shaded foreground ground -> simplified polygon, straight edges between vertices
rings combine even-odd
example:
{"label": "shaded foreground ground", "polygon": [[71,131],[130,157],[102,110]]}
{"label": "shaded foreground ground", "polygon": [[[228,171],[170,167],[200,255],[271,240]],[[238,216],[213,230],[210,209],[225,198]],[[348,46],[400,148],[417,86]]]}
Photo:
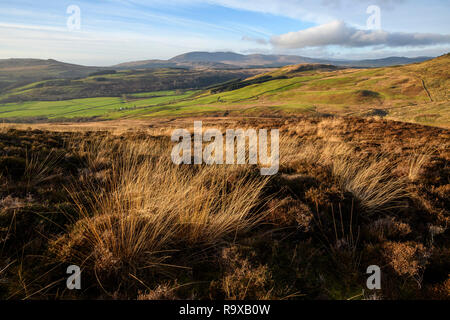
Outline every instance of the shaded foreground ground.
{"label": "shaded foreground ground", "polygon": [[[169,138],[172,128],[192,127],[191,119],[147,122],[114,122],[89,125],[40,125],[28,129],[24,126],[3,127],[0,136],[0,299],[117,299],[418,299],[448,299],[450,290],[449,201],[449,130],[375,119],[343,118],[291,118],[282,119],[204,119],[204,127],[280,128],[280,173],[268,179],[260,176],[257,166],[174,166],[170,160],[171,143]],[[73,263],[82,267],[82,290],[66,290],[66,267]],[[369,265],[379,265],[382,271],[382,289],[374,291],[366,289],[366,270]]]}

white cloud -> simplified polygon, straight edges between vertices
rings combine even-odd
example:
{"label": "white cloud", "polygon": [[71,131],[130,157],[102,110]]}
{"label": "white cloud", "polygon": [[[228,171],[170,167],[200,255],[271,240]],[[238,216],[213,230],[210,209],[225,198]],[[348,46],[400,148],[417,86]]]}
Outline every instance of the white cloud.
{"label": "white cloud", "polygon": [[429,33],[416,33],[388,32],[380,30],[362,30],[348,25],[342,21],[335,21],[307,29],[272,37],[271,42],[275,47],[298,49],[298,48],[319,47],[333,45],[337,45],[347,47],[366,47],[379,45],[389,47],[410,47],[425,46],[441,44],[450,44],[450,35],[446,35]]}

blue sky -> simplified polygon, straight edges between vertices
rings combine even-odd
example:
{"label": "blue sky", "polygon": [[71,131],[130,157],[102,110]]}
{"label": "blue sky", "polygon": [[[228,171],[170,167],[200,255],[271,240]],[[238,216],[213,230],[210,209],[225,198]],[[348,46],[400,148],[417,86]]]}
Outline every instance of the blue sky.
{"label": "blue sky", "polygon": [[[313,57],[334,58],[376,58],[394,55],[411,56],[430,55],[435,56],[450,51],[450,2],[446,0],[419,1],[415,0],[180,0],[102,0],[78,1],[18,0],[10,1],[0,0],[0,58],[50,58],[70,62],[91,65],[110,65],[121,62],[148,59],[165,59],[190,51],[233,51],[242,53],[295,54]],[[366,22],[370,15],[366,11],[370,5],[380,7],[381,30],[370,30]],[[68,30],[67,20],[71,15],[66,12],[70,5],[80,8],[80,30]]]}

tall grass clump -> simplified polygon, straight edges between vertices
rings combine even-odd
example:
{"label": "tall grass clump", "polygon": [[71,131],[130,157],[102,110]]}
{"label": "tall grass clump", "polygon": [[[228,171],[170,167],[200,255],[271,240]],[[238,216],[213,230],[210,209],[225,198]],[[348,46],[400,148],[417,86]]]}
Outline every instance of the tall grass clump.
{"label": "tall grass clump", "polygon": [[351,192],[360,202],[362,207],[369,213],[389,209],[397,208],[402,205],[402,199],[407,195],[406,182],[403,177],[393,177],[392,172],[394,165],[387,159],[377,156],[368,160],[356,159],[352,157],[344,157],[335,159],[332,164],[332,169],[333,175],[337,177],[338,181],[345,190]]}
{"label": "tall grass clump", "polygon": [[34,152],[26,153],[25,162],[25,166],[24,177],[29,187],[37,185],[49,180],[55,177],[50,174],[62,157],[62,155],[52,150],[47,155],[45,158],[40,157],[38,153]]}
{"label": "tall grass clump", "polygon": [[399,207],[403,204],[402,200],[407,194],[407,185],[405,177],[396,177],[391,173],[397,164],[386,156],[378,154],[363,158],[354,149],[351,145],[342,142],[334,143],[320,141],[313,144],[307,144],[299,150],[298,155],[301,160],[319,164],[328,168],[335,179],[342,189],[352,193],[359,201],[362,208],[368,213],[390,209]]}
{"label": "tall grass clump", "polygon": [[[79,219],[67,235],[55,241],[54,246],[61,258],[75,259],[86,268],[98,271],[123,271],[124,267],[135,268],[160,268],[162,272],[172,252],[186,248],[194,248],[198,246],[213,246],[227,238],[254,226],[262,218],[258,213],[258,206],[262,200],[262,191],[267,182],[266,178],[253,174],[249,168],[222,166],[177,166],[171,163],[169,142],[162,139],[153,139],[114,141],[108,137],[85,146],[91,152],[99,151],[101,155],[90,154],[87,163],[95,167],[99,163],[94,159],[107,159],[110,167],[104,182],[105,186],[100,192],[97,186],[81,196],[75,192],[75,187],[72,193],[79,212]],[[110,147],[97,148],[98,144]]]}
{"label": "tall grass clump", "polygon": [[409,169],[408,176],[411,181],[417,181],[420,177],[422,173],[423,169],[423,168],[430,160],[433,153],[433,149],[429,146],[425,147],[421,149],[423,150],[416,152],[410,156],[409,165]]}

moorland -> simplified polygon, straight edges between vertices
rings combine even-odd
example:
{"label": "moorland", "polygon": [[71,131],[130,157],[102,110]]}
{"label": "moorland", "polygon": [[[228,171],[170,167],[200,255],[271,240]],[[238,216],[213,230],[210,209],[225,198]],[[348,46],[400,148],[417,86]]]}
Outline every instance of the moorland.
{"label": "moorland", "polygon": [[[13,81],[0,92],[0,128],[0,299],[386,299],[448,299],[450,290],[449,202],[450,196],[449,54],[431,60],[399,66],[360,68],[324,63],[305,63],[278,68],[182,69],[169,67],[148,69],[90,70],[76,78],[29,80],[27,84]],[[260,165],[174,165],[170,159],[172,130],[180,128],[191,130],[194,120],[203,120],[203,128],[226,128],[280,129],[280,168],[275,176],[261,176]],[[75,264],[82,269],[82,290],[68,290],[66,286],[66,267]],[[380,266],[382,274],[381,290],[368,290],[366,269],[371,265]]]}

